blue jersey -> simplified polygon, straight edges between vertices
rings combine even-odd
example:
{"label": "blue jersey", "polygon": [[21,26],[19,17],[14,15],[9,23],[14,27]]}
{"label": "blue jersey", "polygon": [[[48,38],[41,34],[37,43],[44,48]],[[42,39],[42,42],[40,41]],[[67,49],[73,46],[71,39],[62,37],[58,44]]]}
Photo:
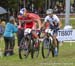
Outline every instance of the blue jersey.
{"label": "blue jersey", "polygon": [[15,32],[19,31],[18,30],[17,26],[13,26],[15,25],[13,24],[9,22],[8,24],[7,22],[4,33],[4,37],[13,37]]}

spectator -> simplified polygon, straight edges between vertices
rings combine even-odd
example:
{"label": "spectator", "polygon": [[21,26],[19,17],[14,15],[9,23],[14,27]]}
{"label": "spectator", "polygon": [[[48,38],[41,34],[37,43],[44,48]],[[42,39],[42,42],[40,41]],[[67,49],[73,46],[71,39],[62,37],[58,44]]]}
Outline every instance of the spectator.
{"label": "spectator", "polygon": [[63,5],[60,3],[61,4],[57,4],[58,12],[58,14],[61,13],[65,12],[64,11]]}
{"label": "spectator", "polygon": [[58,9],[56,5],[55,5],[54,9],[54,13],[57,13],[58,11]]}
{"label": "spectator", "polygon": [[74,8],[71,4],[71,6],[70,9],[72,14],[74,12]]}
{"label": "spectator", "polygon": [[3,23],[2,25],[2,20],[0,18],[0,39],[2,37],[4,30]]}
{"label": "spectator", "polygon": [[18,30],[16,25],[13,24],[15,24],[15,20],[12,16],[9,20],[10,21],[6,24],[4,33],[4,37],[5,45],[4,56],[13,55],[14,53],[13,51],[13,47],[14,43],[13,45],[14,41],[13,43],[14,32],[15,34]]}

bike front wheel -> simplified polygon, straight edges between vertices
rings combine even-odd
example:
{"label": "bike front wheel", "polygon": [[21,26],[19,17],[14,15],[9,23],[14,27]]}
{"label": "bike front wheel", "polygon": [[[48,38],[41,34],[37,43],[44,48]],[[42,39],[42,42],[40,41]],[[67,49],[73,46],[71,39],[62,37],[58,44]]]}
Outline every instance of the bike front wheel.
{"label": "bike front wheel", "polygon": [[49,57],[51,45],[51,40],[47,38],[45,38],[42,43],[42,57],[45,58]]}
{"label": "bike front wheel", "polygon": [[20,43],[19,50],[19,57],[20,59],[27,58],[29,54],[29,40],[28,40],[24,37],[23,37]]}

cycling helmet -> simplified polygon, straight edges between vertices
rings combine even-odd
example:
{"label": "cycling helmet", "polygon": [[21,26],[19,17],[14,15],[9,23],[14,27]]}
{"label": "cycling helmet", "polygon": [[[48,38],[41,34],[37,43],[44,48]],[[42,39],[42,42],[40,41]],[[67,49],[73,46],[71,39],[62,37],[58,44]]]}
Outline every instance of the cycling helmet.
{"label": "cycling helmet", "polygon": [[26,10],[26,8],[22,8],[20,11],[20,15],[23,15]]}
{"label": "cycling helmet", "polygon": [[53,9],[48,9],[46,12],[46,14],[52,14],[53,13]]}

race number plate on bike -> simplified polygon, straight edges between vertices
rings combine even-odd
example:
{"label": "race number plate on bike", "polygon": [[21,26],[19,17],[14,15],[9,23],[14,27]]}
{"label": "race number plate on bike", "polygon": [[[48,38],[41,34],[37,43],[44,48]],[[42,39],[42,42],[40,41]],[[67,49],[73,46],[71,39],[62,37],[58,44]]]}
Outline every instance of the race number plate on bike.
{"label": "race number plate on bike", "polygon": [[48,33],[52,33],[51,29],[45,29],[45,32]]}
{"label": "race number plate on bike", "polygon": [[29,34],[31,33],[32,29],[28,28],[27,27],[24,31],[24,35]]}

